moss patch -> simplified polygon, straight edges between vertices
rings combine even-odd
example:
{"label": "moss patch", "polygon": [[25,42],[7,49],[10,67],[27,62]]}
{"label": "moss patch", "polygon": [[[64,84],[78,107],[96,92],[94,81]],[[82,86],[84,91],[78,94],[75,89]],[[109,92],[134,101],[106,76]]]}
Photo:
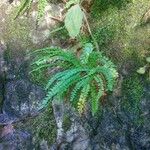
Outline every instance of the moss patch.
{"label": "moss patch", "polygon": [[142,81],[140,77],[136,74],[134,74],[123,81],[123,95],[122,106],[124,110],[128,112],[132,115],[135,116],[135,120],[136,122],[140,120],[141,118],[139,117],[141,113],[141,103],[142,97],[144,93],[144,86]]}
{"label": "moss patch", "polygon": [[71,125],[71,121],[69,117],[69,115],[65,114],[63,120],[63,128],[65,132],[70,129]]}
{"label": "moss patch", "polygon": [[32,119],[28,120],[25,122],[24,122],[17,124],[15,128],[18,128],[22,130],[22,129],[25,130],[29,130],[33,135],[34,139],[34,143],[38,148],[40,141],[44,140],[43,139],[48,142],[49,145],[55,142],[56,138],[57,130],[54,115],[53,117],[53,113],[52,106],[49,106],[43,113],[36,117]]}
{"label": "moss patch", "polygon": [[122,1],[115,0],[109,1],[99,0],[95,0],[91,10],[91,21],[90,21],[93,34],[99,45],[100,49],[101,50],[108,56],[114,60],[117,64],[120,64],[125,61],[132,57],[133,59],[135,53],[140,58],[144,58],[145,56],[149,51],[149,46],[150,42],[149,37],[150,33],[149,26],[141,26],[141,19],[145,12],[148,10],[149,6],[149,1],[147,0],[140,1],[140,0],[133,1],[127,0],[120,0]]}
{"label": "moss patch", "polygon": [[120,9],[126,6],[126,4],[130,3],[133,1],[131,0],[110,0],[112,1],[108,0],[95,0],[92,7],[92,15],[95,19],[96,18],[100,17],[102,12],[107,11],[110,7],[114,7],[118,9]]}

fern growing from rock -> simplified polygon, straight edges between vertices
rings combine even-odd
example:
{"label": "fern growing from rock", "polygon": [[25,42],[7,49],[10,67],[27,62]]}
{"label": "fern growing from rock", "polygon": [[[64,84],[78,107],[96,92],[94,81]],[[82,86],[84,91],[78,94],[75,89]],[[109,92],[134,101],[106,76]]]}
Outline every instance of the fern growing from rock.
{"label": "fern growing from rock", "polygon": [[47,68],[53,69],[53,68],[57,69],[49,80],[46,86],[47,94],[46,98],[43,101],[41,108],[46,107],[53,98],[54,97],[60,97],[60,98],[64,97],[72,103],[78,104],[78,109],[82,114],[84,104],[90,100],[92,112],[93,116],[98,110],[100,98],[104,95],[104,93],[108,91],[112,91],[115,80],[117,77],[117,73],[114,65],[109,59],[102,55],[102,53],[93,51],[93,46],[91,43],[87,43],[84,47],[82,53],[79,58],[72,52],[63,50],[62,49],[53,47],[49,48],[39,49],[32,53],[33,56],[35,56],[35,60],[32,65],[36,66],[32,72],[36,71],[40,69]]}

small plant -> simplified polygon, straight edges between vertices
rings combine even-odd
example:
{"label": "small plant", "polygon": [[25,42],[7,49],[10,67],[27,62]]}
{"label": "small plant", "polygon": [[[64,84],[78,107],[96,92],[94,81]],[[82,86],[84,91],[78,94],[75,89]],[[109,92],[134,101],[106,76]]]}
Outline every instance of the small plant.
{"label": "small plant", "polygon": [[64,99],[69,100],[73,104],[77,104],[78,109],[81,114],[84,111],[85,105],[87,101],[90,101],[92,109],[92,113],[93,115],[98,111],[100,98],[108,91],[112,91],[115,80],[118,74],[117,73],[114,65],[109,59],[102,55],[102,53],[93,51],[93,46],[90,42],[84,45],[83,51],[81,55],[77,57],[73,52],[67,51],[61,50],[63,49],[53,47],[49,48],[39,49],[32,53],[35,57],[35,61],[32,65],[36,66],[36,69],[32,70],[32,72],[36,71],[43,68],[53,68],[57,69],[52,76],[46,85],[47,95],[42,104],[41,107],[42,108],[46,107],[49,103],[55,96],[61,99],[66,98]]}
{"label": "small plant", "polygon": [[137,73],[141,74],[145,74],[147,71],[149,75],[149,81],[150,79],[150,57],[147,57],[146,60],[147,64],[145,66],[141,67],[137,70]]}

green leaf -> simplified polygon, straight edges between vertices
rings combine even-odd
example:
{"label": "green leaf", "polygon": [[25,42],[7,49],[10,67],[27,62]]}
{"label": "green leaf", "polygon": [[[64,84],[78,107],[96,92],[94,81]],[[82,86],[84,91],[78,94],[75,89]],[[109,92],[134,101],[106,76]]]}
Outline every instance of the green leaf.
{"label": "green leaf", "polygon": [[150,57],[147,57],[146,60],[149,64],[150,62]]}
{"label": "green leaf", "polygon": [[137,70],[137,73],[142,74],[144,74],[146,70],[146,67],[145,66],[140,68]]}
{"label": "green leaf", "polygon": [[80,31],[82,24],[83,16],[83,12],[80,7],[79,4],[75,4],[77,5],[72,6],[68,11],[66,14],[65,21],[65,26],[69,33],[70,37],[75,38],[80,32]]}

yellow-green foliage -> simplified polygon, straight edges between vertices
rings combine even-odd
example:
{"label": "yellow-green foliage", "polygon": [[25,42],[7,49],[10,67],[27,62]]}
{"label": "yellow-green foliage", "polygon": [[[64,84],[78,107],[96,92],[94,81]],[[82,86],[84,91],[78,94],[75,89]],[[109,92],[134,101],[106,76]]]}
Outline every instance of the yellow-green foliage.
{"label": "yellow-green foliage", "polygon": [[141,57],[144,57],[145,55],[148,51],[150,42],[149,38],[150,32],[150,26],[141,26],[141,20],[144,14],[149,8],[150,7],[149,0],[135,0],[131,1],[121,0],[123,1],[112,0],[111,2],[106,0],[105,4],[103,0],[95,0],[91,11],[91,25],[94,36],[99,44],[100,48],[104,50],[106,54],[113,58],[114,59],[118,62],[123,61],[127,59],[132,56],[133,58],[133,53],[137,53],[136,54]]}

